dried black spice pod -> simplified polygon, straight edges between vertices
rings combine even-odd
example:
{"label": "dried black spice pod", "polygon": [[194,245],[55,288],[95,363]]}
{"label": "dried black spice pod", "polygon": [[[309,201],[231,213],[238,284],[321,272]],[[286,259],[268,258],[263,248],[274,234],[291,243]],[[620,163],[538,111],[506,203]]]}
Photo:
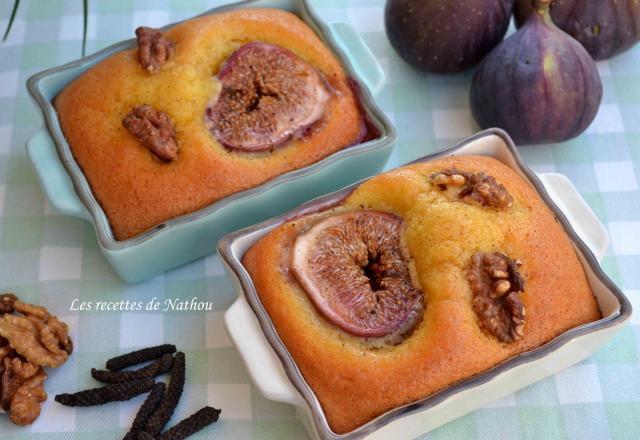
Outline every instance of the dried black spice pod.
{"label": "dried black spice pod", "polygon": [[152,378],[146,378],[144,379],[107,385],[108,386],[85,390],[71,394],[60,394],[55,396],[55,401],[66,406],[87,406],[100,405],[108,402],[128,400],[151,389],[155,383]]}
{"label": "dried black spice pod", "polygon": [[118,383],[152,377],[169,372],[171,370],[173,363],[173,356],[169,353],[165,354],[159,359],[151,364],[139,369],[122,371],[99,370],[92,368],[91,373],[92,377],[97,380],[106,383]]}
{"label": "dried black spice pod", "polygon": [[165,392],[165,384],[161,382],[155,384],[150,393],[140,408],[130,428],[129,432],[125,435],[124,440],[134,440],[139,437],[139,432],[142,431],[149,418],[156,410]]}
{"label": "dried black spice pod", "polygon": [[168,421],[171,417],[178,403],[183,391],[185,380],[185,354],[182,352],[178,352],[175,357],[169,383],[162,399],[157,409],[149,419],[145,427],[145,431],[154,436],[159,435]]}
{"label": "dried black spice pod", "polygon": [[106,364],[106,369],[113,371],[119,371],[127,367],[149,361],[159,358],[165,354],[177,352],[175,345],[169,344],[164,344],[158,346],[150,347],[138,350],[115,357],[108,360]]}
{"label": "dried black spice pod", "polygon": [[144,431],[140,431],[137,435],[137,440],[154,440],[157,438]]}
{"label": "dried black spice pod", "polygon": [[218,420],[221,410],[206,406],[198,411],[163,433],[157,438],[160,440],[181,440],[203,429]]}

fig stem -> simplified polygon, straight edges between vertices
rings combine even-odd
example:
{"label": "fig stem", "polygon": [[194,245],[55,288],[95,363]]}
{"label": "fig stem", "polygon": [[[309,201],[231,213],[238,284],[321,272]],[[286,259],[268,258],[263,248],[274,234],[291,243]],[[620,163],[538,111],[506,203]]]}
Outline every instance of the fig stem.
{"label": "fig stem", "polygon": [[548,13],[550,5],[551,4],[553,0],[533,0],[533,4],[535,9],[540,13]]}
{"label": "fig stem", "polygon": [[549,26],[555,28],[555,25],[551,16],[550,10],[550,6],[553,0],[531,0],[532,8],[537,14],[531,14],[531,19],[535,20],[536,18],[540,19]]}

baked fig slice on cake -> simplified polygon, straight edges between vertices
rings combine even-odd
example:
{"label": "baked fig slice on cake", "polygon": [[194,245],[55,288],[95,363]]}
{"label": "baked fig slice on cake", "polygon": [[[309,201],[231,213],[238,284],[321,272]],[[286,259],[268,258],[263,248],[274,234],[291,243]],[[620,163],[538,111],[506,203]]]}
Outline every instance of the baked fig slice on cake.
{"label": "baked fig slice on cake", "polygon": [[409,268],[407,253],[401,242],[403,219],[393,214],[379,211],[366,210],[334,215],[320,220],[298,236],[294,245],[291,268],[294,275],[323,316],[334,324],[352,335],[371,338],[378,338],[394,336],[400,337],[412,330],[422,315],[423,293],[415,284]]}
{"label": "baked fig slice on cake", "polygon": [[219,142],[231,149],[252,152],[270,150],[281,145],[293,136],[301,135],[312,125],[321,119],[330,96],[330,92],[322,76],[316,69],[289,50],[276,45],[260,42],[252,42],[241,47],[230,56],[222,67],[218,75],[222,88],[218,96],[207,109],[207,117],[210,129]]}

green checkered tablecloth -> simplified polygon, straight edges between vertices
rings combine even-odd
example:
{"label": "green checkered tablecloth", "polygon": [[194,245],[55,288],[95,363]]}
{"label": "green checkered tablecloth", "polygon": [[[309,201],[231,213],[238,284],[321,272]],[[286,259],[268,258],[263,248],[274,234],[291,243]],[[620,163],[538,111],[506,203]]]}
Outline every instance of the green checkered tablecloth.
{"label": "green checkered tablecloth", "polygon": [[[0,289],[13,291],[26,300],[41,303],[69,323],[77,350],[65,366],[51,372],[46,388],[50,396],[39,419],[29,428],[18,428],[0,415],[0,438],[68,438],[109,439],[121,437],[143,399],[91,408],[73,409],[57,405],[51,397],[59,392],[97,386],[88,373],[92,366],[101,366],[107,358],[132,348],[174,341],[187,353],[188,373],[186,389],[172,424],[207,403],[223,408],[222,420],[197,437],[228,439],[279,439],[308,438],[292,407],[264,400],[252,385],[240,358],[224,332],[222,315],[237,295],[225,279],[217,256],[210,256],[140,284],[126,285],[116,277],[100,253],[92,226],[84,221],[59,215],[47,204],[25,154],[25,142],[43,122],[25,91],[25,80],[37,71],[80,57],[82,32],[82,0],[22,1],[11,35],[0,47]],[[640,318],[634,317],[612,342],[584,362],[425,435],[423,439],[640,439]],[[528,164],[538,172],[557,171],[569,177],[608,229],[613,243],[603,262],[604,269],[640,308],[640,46],[631,51],[598,65],[604,84],[604,101],[595,122],[584,135],[565,144],[520,148]],[[443,77],[425,75],[412,70],[394,54],[384,34],[382,0],[314,0],[313,4],[323,19],[348,21],[360,32],[382,64],[389,81],[377,101],[397,125],[399,141],[388,168],[450,145],[478,130],[468,110],[469,74]],[[159,26],[200,13],[222,2],[198,0],[89,1],[88,53],[132,36],[137,25]],[[74,297],[86,301],[127,299],[144,302],[155,296],[161,299],[197,297],[215,303],[214,312],[80,312],[68,310]],[[0,2],[0,30],[4,30],[13,1]]]}

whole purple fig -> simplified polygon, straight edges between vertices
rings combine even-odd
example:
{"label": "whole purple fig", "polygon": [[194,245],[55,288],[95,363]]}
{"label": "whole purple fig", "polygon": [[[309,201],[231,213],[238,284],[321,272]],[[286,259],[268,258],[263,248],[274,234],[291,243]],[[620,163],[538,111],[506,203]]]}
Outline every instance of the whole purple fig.
{"label": "whole purple fig", "polygon": [[385,24],[387,35],[392,46],[405,61],[420,69],[439,74],[460,72],[478,64],[486,54],[502,41],[507,30],[512,12],[514,0],[388,0],[385,9]]}
{"label": "whole purple fig", "polygon": [[554,25],[549,14],[549,0],[535,0],[535,10],[524,25],[489,54],[483,61],[473,77],[470,96],[472,112],[477,122],[484,128],[497,126],[506,130],[516,143],[525,144],[558,142],[568,140],[582,133],[596,116],[603,92],[602,83],[594,62],[582,45]]}
{"label": "whole purple fig", "polygon": [[[628,49],[640,41],[640,1],[636,0],[553,0],[550,9],[550,14],[555,24],[581,43],[594,58],[598,60],[609,58]],[[522,26],[533,9],[533,0],[516,0],[515,9],[515,20],[517,26]]]}

